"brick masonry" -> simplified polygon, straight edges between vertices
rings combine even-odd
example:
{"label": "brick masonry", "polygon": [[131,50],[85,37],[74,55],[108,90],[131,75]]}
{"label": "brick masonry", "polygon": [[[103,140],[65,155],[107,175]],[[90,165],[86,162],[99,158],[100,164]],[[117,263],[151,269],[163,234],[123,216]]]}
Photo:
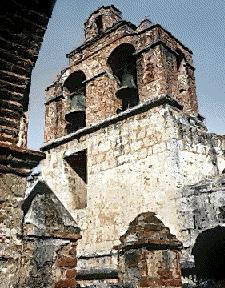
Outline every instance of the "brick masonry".
{"label": "brick masonry", "polygon": [[27,143],[28,108],[31,73],[34,66],[55,1],[18,1],[10,0],[1,2],[0,53],[0,288],[13,287],[18,287],[23,249],[22,232],[23,213],[21,205],[25,195],[26,187],[26,177],[31,171],[44,157],[44,153],[32,151],[26,149]]}
{"label": "brick masonry", "polygon": [[44,35],[55,1],[34,1],[27,3],[21,3],[11,0],[1,4],[1,33],[0,44],[1,48],[0,65],[0,97],[0,143],[11,144],[26,148],[27,140],[28,112],[29,96],[31,73],[37,59],[37,55],[39,51]]}

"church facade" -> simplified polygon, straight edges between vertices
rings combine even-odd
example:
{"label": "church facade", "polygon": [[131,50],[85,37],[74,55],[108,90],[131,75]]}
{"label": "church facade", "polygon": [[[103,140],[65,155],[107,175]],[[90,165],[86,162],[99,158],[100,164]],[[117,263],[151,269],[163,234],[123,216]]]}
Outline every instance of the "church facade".
{"label": "church facade", "polygon": [[[208,245],[198,239],[206,229],[211,234],[214,228],[223,224],[223,171],[225,167],[224,150],[224,137],[208,133],[203,118],[198,111],[192,52],[170,33],[158,24],[154,24],[145,18],[138,27],[122,19],[121,12],[112,5],[93,12],[85,23],[85,43],[67,55],[70,64],[58,77],[57,81],[46,89],[46,111],[45,144],[42,150],[47,153],[43,164],[42,177],[71,214],[81,229],[82,238],[78,244],[78,272],[80,283],[87,283],[102,271],[108,271],[105,275],[107,281],[117,281],[117,254],[113,248],[120,243],[119,238],[125,233],[133,219],[141,213],[152,212],[160,219],[183,244],[181,264],[185,282],[190,283],[192,276],[197,274],[198,279],[206,279],[200,267],[195,268],[194,257],[201,263],[203,257],[210,257],[196,254],[195,245]],[[206,254],[221,253],[209,250]]]}
{"label": "church facade", "polygon": [[[198,110],[192,51],[161,26],[145,19],[137,26],[123,19],[120,11],[112,5],[102,7],[92,13],[84,24],[85,32],[85,42],[67,55],[70,65],[58,75],[56,81],[46,89],[45,114],[45,143],[40,152],[30,151],[26,147],[28,97],[22,104],[9,99],[0,112],[14,111],[19,118],[12,119],[5,114],[0,114],[2,136],[0,143],[0,181],[1,185],[0,208],[2,213],[0,224],[0,287],[34,288],[39,287],[69,288],[82,287],[204,287],[225,287],[225,227],[225,136],[207,132],[203,117]],[[25,178],[39,162],[41,169],[41,176]],[[50,14],[45,15],[46,26]]]}

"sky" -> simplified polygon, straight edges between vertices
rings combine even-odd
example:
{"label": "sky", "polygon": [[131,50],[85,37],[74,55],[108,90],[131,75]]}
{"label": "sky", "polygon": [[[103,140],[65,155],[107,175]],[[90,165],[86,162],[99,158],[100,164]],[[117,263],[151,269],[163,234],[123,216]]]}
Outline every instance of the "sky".
{"label": "sky", "polygon": [[137,25],[146,17],[154,23],[160,24],[193,51],[197,92],[199,104],[199,112],[206,118],[205,122],[210,132],[214,132],[220,134],[225,134],[225,69],[225,28],[225,4],[224,0],[141,0],[137,1],[125,0],[57,0],[50,20],[46,31],[38,59],[32,73],[30,98],[29,115],[28,148],[38,150],[43,144],[44,122],[44,109],[45,89],[56,79],[56,75],[62,70],[68,66],[68,60],[65,55],[84,42],[84,35],[83,24],[92,12],[101,6],[114,5],[123,13],[123,19],[127,20]]}

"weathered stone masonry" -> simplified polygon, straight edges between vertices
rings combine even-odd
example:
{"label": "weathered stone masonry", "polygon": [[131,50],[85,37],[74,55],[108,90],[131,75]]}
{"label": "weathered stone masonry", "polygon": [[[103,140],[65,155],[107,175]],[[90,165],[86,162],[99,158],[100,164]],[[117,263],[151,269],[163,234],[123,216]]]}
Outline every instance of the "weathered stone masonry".
{"label": "weathered stone masonry", "polygon": [[[122,19],[122,13],[113,6],[102,7],[92,13],[85,23],[85,43],[68,54],[69,66],[46,91],[45,145],[40,152],[26,150],[27,111],[30,77],[53,5],[55,1],[37,1],[26,4],[11,0],[1,11],[3,22],[1,29],[1,84],[0,93],[4,96],[1,101],[0,114],[1,137],[0,142],[0,209],[1,213],[0,230],[0,287],[33,287],[76,288],[78,282],[81,287],[137,287],[177,287],[209,284],[218,287],[224,286],[224,226],[225,212],[224,200],[225,136],[208,133],[198,109],[192,56],[192,52],[161,26],[144,19],[138,27]],[[42,166],[42,176],[31,178],[27,184],[26,177],[41,160]]]}
{"label": "weathered stone masonry", "polygon": [[[42,176],[71,214],[81,229],[82,238],[78,244],[78,278],[80,285],[111,283],[118,283],[121,268],[118,259],[118,254],[113,247],[120,244],[119,238],[127,231],[129,225],[136,216],[147,211],[154,212],[158,217],[184,245],[181,263],[184,283],[193,284],[193,275],[197,275],[199,281],[205,279],[200,272],[196,272],[192,252],[197,236],[200,232],[196,227],[197,208],[191,208],[200,196],[196,194],[190,203],[186,194],[187,188],[208,178],[218,177],[224,170],[224,137],[208,133],[202,116],[198,114],[198,107],[195,86],[194,70],[191,51],[172,35],[158,24],[154,24],[147,20],[142,21],[138,27],[122,19],[121,14],[114,6],[100,8],[93,12],[85,24],[85,43],[67,55],[69,59],[69,67],[61,72],[56,82],[46,89],[46,112],[45,145],[42,150],[46,152],[46,158],[43,162]],[[214,218],[213,227],[221,224],[218,218]],[[85,178],[81,176],[78,167],[87,174]],[[212,227],[205,221],[204,230]]]}
{"label": "weathered stone masonry", "polygon": [[0,132],[0,228],[0,287],[18,287],[21,270],[21,261],[25,242],[23,236],[23,219],[24,215],[21,205],[24,199],[26,188],[26,177],[31,171],[45,156],[42,152],[31,151],[26,148],[28,118],[27,112],[29,100],[29,92],[31,72],[36,60],[51,13],[54,5],[54,1],[18,1],[10,0],[8,1],[1,1],[0,8],[0,16],[1,20],[0,31]]}
{"label": "weathered stone masonry", "polygon": [[[70,67],[64,71],[59,76],[59,80],[47,88],[46,109],[46,125],[45,136],[46,142],[66,134],[65,123],[63,115],[67,112],[69,99],[65,92],[64,81],[76,71],[82,71],[86,77],[86,121],[87,125],[93,124],[110,116],[115,115],[116,111],[121,105],[121,101],[114,96],[119,86],[116,80],[113,76],[111,68],[107,63],[108,58],[115,48],[122,44],[130,45],[134,47],[137,60],[137,73],[138,91],[140,102],[156,97],[157,95],[170,94],[181,102],[184,106],[185,111],[193,112],[197,112],[197,104],[195,88],[193,70],[191,52],[173,37],[159,25],[153,25],[148,23],[148,27],[142,27],[143,23],[137,28],[132,24],[120,19],[111,26],[112,22],[108,22],[106,32],[88,40],[80,47],[69,54]],[[170,57],[174,63],[171,67],[167,67],[169,63],[167,57]],[[93,15],[104,14],[104,9],[100,10]],[[90,17],[89,22],[93,24],[95,18]],[[107,13],[113,9],[107,8]],[[170,78],[169,73],[175,75]],[[173,86],[174,91],[170,90]],[[181,57],[182,63],[179,62]]]}

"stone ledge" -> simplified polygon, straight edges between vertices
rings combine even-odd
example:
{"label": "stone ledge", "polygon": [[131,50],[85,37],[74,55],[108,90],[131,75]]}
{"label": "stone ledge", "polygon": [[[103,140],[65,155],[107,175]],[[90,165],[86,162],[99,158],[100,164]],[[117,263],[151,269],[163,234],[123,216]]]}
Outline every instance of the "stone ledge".
{"label": "stone ledge", "polygon": [[82,269],[77,271],[77,275],[76,279],[79,280],[92,280],[109,279],[118,279],[118,270],[116,269],[104,268],[106,269],[93,268],[89,268],[91,269]]}
{"label": "stone ledge", "polygon": [[[83,237],[77,231],[76,235],[75,233],[68,234],[64,233],[65,234],[58,232],[60,233],[50,234],[47,236],[41,236],[33,234],[30,234],[22,236],[22,239],[29,241],[32,241],[36,239],[45,240],[63,240],[68,241],[75,242]],[[25,231],[24,230],[25,234],[27,233],[26,229]]]}
{"label": "stone ledge", "polygon": [[117,283],[101,283],[97,284],[85,285],[85,288],[134,288],[137,286],[133,286],[136,284],[128,283],[123,283],[125,284]]}
{"label": "stone ledge", "polygon": [[207,178],[199,182],[192,185],[188,185],[183,187],[182,192],[182,197],[188,198],[189,197],[195,196],[199,196],[203,194],[211,194],[218,191],[225,192],[225,175],[223,174],[221,175],[209,178]]}
{"label": "stone ledge", "polygon": [[119,121],[121,121],[137,114],[145,112],[155,107],[157,107],[162,105],[167,104],[180,110],[182,110],[183,106],[181,105],[174,99],[168,95],[162,95],[160,96],[155,98],[147,101],[136,106],[123,112],[118,115],[113,116],[91,126],[87,127],[85,127],[77,131],[65,136],[61,137],[46,144],[41,148],[41,151],[46,151],[52,148],[56,147],[60,145],[68,142],[74,139],[79,138],[84,135],[93,133],[102,128],[104,128]]}
{"label": "stone ledge", "polygon": [[63,94],[58,94],[60,95],[57,95],[51,98],[50,97],[48,98],[47,99],[45,103],[45,105],[47,105],[52,102],[56,101],[60,99],[64,99],[65,97],[64,98]]}
{"label": "stone ledge", "polygon": [[45,158],[45,154],[42,152],[38,151],[34,151],[19,147],[13,145],[9,145],[0,142],[0,173],[10,173],[25,177],[29,175],[31,171],[31,169],[38,165],[41,160]]}
{"label": "stone ledge", "polygon": [[123,245],[119,246],[115,246],[114,249],[118,249],[120,254],[122,254],[127,251],[132,250],[137,250],[141,248],[145,248],[150,251],[161,250],[167,250],[169,249],[174,250],[178,250],[178,251],[183,249],[182,243],[181,242],[177,240],[176,242],[170,241],[157,240],[153,241],[154,240],[150,240],[148,241],[140,241],[136,243]]}

